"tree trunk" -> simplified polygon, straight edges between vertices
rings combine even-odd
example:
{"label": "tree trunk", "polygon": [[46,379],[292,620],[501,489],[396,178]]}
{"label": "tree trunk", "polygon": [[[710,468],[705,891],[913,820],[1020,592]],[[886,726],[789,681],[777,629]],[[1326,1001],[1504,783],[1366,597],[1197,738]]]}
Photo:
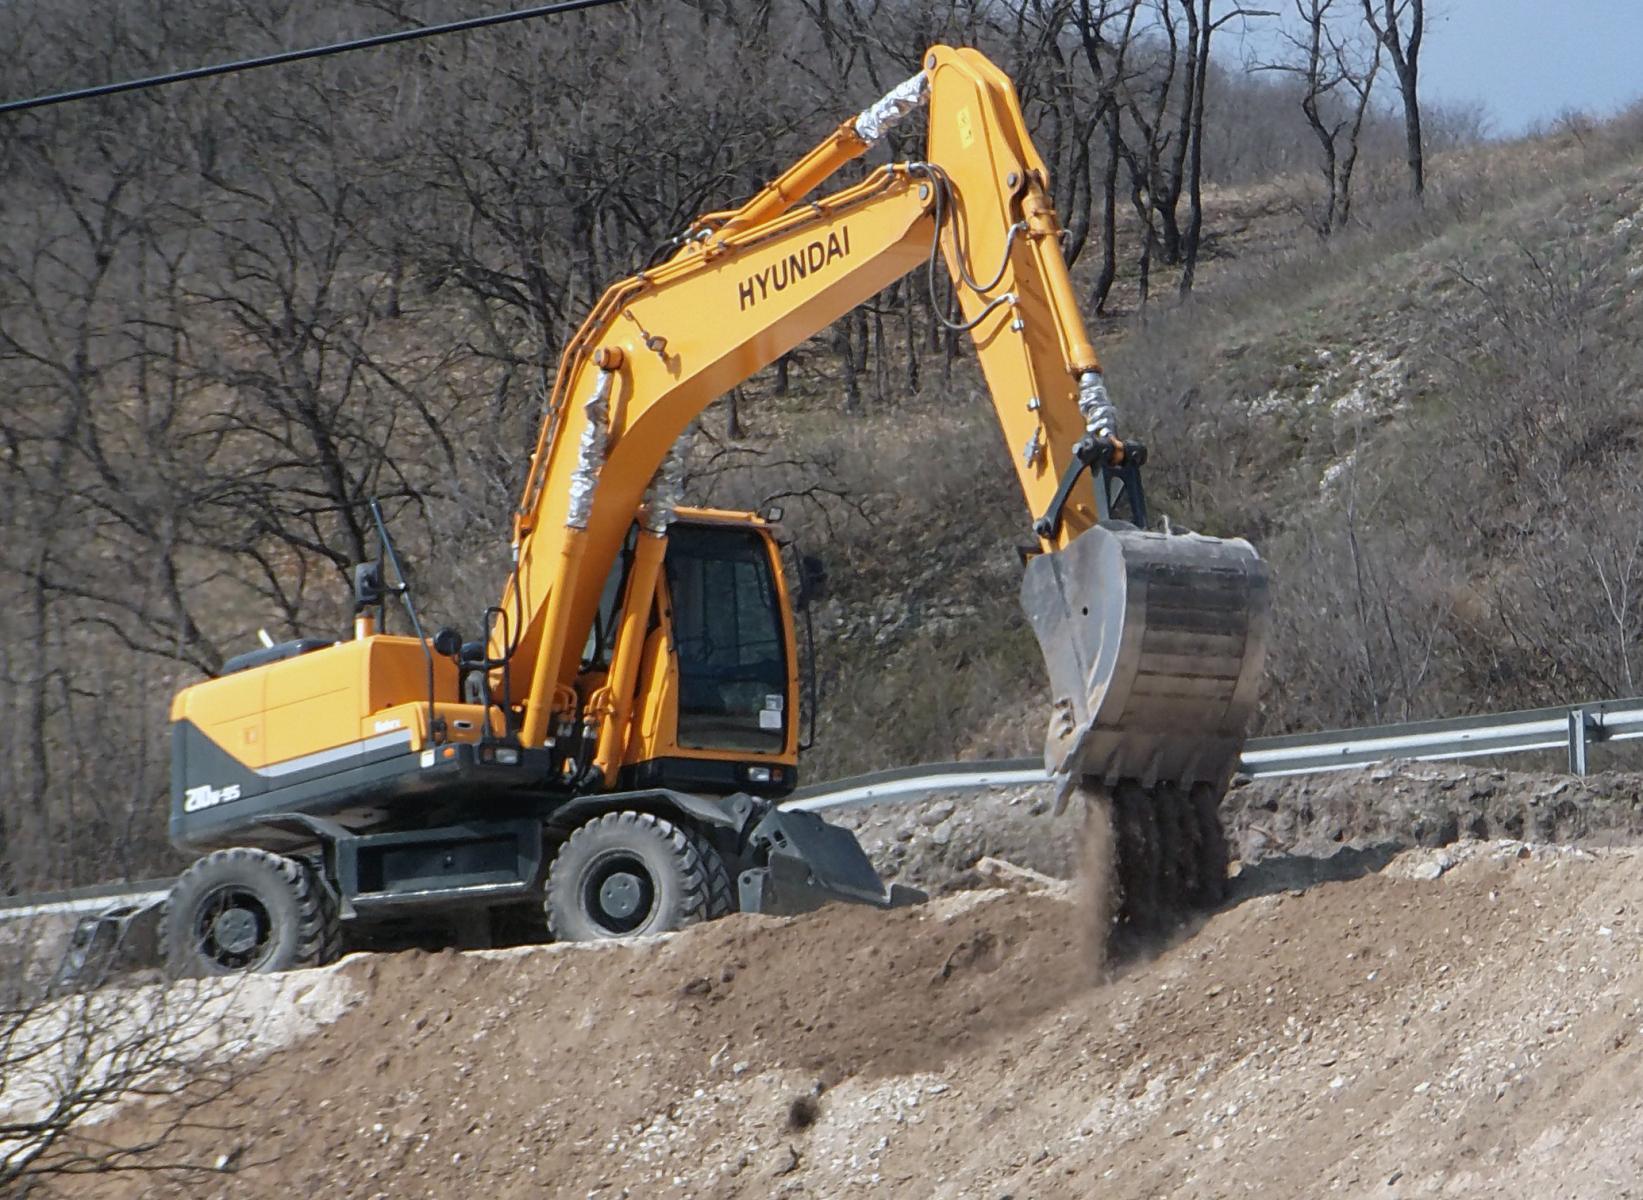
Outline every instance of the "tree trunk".
{"label": "tree trunk", "polygon": [[741,390],[738,386],[730,389],[725,398],[725,412],[726,416],[725,435],[728,440],[735,441],[744,438],[745,432],[740,418]]}
{"label": "tree trunk", "polygon": [[920,374],[920,349],[914,317],[916,289],[910,285],[904,297],[902,312],[908,376],[907,383],[909,394],[916,394],[919,388]]}
{"label": "tree trunk", "polygon": [[1117,192],[1120,164],[1121,114],[1115,104],[1106,115],[1108,149],[1108,157],[1103,171],[1101,227],[1102,261],[1101,269],[1092,293],[1092,308],[1099,314],[1105,315],[1105,307],[1117,274],[1117,233],[1116,226]]}
{"label": "tree trunk", "polygon": [[1326,201],[1320,234],[1327,239],[1341,223],[1338,211],[1340,203],[1336,154],[1333,143],[1329,142],[1324,145],[1324,172],[1326,179]]}
{"label": "tree trunk", "polygon": [[[1407,164],[1412,195],[1419,201],[1424,197],[1424,152],[1418,91],[1419,55],[1424,36],[1424,0],[1381,0],[1382,9],[1378,18],[1375,9],[1376,0],[1362,0],[1365,20],[1378,42],[1385,47],[1398,79],[1404,112]],[[1408,33],[1404,33],[1399,21],[1407,13],[1409,20]]]}
{"label": "tree trunk", "polygon": [[[875,306],[871,321],[872,369],[875,400],[882,410],[888,401],[888,355],[882,304]],[[892,297],[885,296],[882,303],[894,302]]]}
{"label": "tree trunk", "polygon": [[1403,96],[1406,144],[1406,155],[1412,193],[1418,200],[1424,196],[1424,157],[1420,107],[1418,97],[1418,66],[1412,59],[1406,69],[1399,69],[1400,86]]}
{"label": "tree trunk", "polygon": [[1183,236],[1176,209],[1179,195],[1154,204],[1158,215],[1158,227],[1154,238],[1163,262],[1171,265],[1181,263],[1183,255]]}
{"label": "tree trunk", "polygon": [[1191,24],[1190,30],[1195,40],[1190,60],[1192,65],[1192,86],[1187,171],[1189,209],[1183,252],[1184,267],[1179,288],[1181,296],[1189,295],[1194,285],[1203,225],[1202,184],[1203,141],[1205,124],[1205,97],[1210,41],[1214,26],[1211,21],[1210,0],[1200,0],[1201,12]]}
{"label": "tree trunk", "polygon": [[853,416],[862,413],[862,401],[859,378],[856,363],[856,355],[852,342],[852,327],[855,323],[847,317],[835,326],[834,341],[841,366],[844,389],[845,411]]}

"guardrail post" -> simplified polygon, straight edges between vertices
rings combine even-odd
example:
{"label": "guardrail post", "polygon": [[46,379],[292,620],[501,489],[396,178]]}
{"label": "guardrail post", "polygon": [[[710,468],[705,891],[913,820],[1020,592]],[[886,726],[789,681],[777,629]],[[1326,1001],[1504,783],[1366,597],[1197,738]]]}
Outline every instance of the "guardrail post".
{"label": "guardrail post", "polygon": [[1585,709],[1575,708],[1568,712],[1568,757],[1570,773],[1580,776],[1587,775],[1587,719]]}

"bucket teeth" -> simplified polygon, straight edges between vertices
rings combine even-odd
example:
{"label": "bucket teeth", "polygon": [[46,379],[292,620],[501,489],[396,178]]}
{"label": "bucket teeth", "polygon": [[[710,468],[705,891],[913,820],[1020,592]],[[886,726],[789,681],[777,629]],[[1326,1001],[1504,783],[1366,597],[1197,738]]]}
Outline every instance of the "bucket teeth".
{"label": "bucket teeth", "polygon": [[1123,522],[1110,522],[1087,531],[1063,549],[1031,560],[1022,583],[1022,601],[1046,659],[1054,700],[1046,747],[1046,766],[1055,775],[1095,777],[1111,785],[1121,779],[1155,782],[1223,784],[1235,767],[1253,711],[1267,640],[1269,612],[1267,569],[1247,540],[1143,532]]}

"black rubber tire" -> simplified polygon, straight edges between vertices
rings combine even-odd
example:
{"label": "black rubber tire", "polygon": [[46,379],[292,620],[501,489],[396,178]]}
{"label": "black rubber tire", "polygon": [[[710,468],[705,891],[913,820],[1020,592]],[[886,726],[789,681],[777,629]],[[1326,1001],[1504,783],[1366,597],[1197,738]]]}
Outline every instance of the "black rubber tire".
{"label": "black rubber tire", "polygon": [[324,939],[316,965],[322,965],[332,962],[341,957],[345,947],[344,928],[334,895],[321,881],[323,858],[304,857],[295,860],[307,875],[312,888],[318,895],[318,899],[324,910]]}
{"label": "black rubber tire", "polygon": [[159,934],[168,972],[175,977],[265,973],[322,965],[335,957],[340,949],[340,922],[335,903],[308,864],[260,849],[235,848],[216,851],[195,862],[177,881],[168,898]]}
{"label": "black rubber tire", "polygon": [[[652,813],[622,811],[603,815],[576,829],[560,848],[549,868],[545,905],[549,930],[557,941],[591,941],[640,936],[680,929],[735,910],[729,876],[722,858],[699,834]],[[633,909],[619,912],[605,906],[606,889],[618,875],[628,877],[616,882]]]}

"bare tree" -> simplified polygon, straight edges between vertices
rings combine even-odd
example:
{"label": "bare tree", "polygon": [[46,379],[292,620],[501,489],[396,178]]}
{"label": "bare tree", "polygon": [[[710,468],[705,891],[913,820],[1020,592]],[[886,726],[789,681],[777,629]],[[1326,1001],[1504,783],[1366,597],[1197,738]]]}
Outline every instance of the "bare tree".
{"label": "bare tree", "polygon": [[1424,196],[1424,154],[1420,103],[1418,94],[1419,56],[1424,34],[1424,0],[1361,0],[1365,19],[1373,34],[1389,55],[1398,80],[1404,117],[1406,154],[1411,192],[1418,200]]}
{"label": "bare tree", "polygon": [[1100,238],[1102,253],[1101,267],[1091,291],[1091,306],[1096,312],[1103,312],[1117,275],[1117,190],[1123,154],[1122,112],[1119,96],[1127,77],[1127,62],[1141,0],[1080,0],[1072,18],[1098,97],[1097,117],[1105,135],[1105,159],[1101,174]]}
{"label": "bare tree", "polygon": [[1136,71],[1124,93],[1125,116],[1136,134],[1117,143],[1127,168],[1131,203],[1143,235],[1137,262],[1139,301],[1144,306],[1150,297],[1152,268],[1156,257],[1167,263],[1179,261],[1180,243],[1177,208],[1181,191],[1177,161],[1185,163],[1185,136],[1177,137],[1177,124],[1172,118],[1172,103],[1181,87],[1176,79],[1181,67],[1181,32],[1172,0],[1149,0],[1150,19],[1140,33],[1143,43],[1134,50]]}
{"label": "bare tree", "polygon": [[[1231,21],[1273,15],[1266,11],[1235,6],[1217,16],[1212,11],[1212,0],[1146,0],[1150,18],[1134,33],[1142,42],[1133,52],[1135,68],[1132,84],[1124,89],[1125,112],[1138,137],[1119,140],[1119,149],[1129,169],[1132,202],[1143,229],[1143,244],[1138,263],[1140,298],[1144,305],[1149,295],[1154,256],[1166,264],[1182,266],[1181,292],[1191,292],[1202,238],[1202,187],[1206,103],[1213,33]],[[1190,204],[1184,229],[1180,211],[1184,195]]]}
{"label": "bare tree", "polygon": [[1212,39],[1215,32],[1231,21],[1274,16],[1273,12],[1235,6],[1217,17],[1212,15],[1212,0],[1181,0],[1187,27],[1188,49],[1186,68],[1189,79],[1188,91],[1183,103],[1185,115],[1184,137],[1188,214],[1181,254],[1183,268],[1180,284],[1180,293],[1185,296],[1192,290],[1202,238],[1203,220],[1202,192],[1206,107]]}
{"label": "bare tree", "polygon": [[[235,1168],[235,1152],[220,1121],[221,1100],[255,1069],[255,1027],[244,1023],[237,999],[247,980],[185,981],[168,986],[125,987],[106,977],[82,979],[70,989],[53,980],[51,955],[62,945],[61,932],[46,918],[6,930],[3,951],[8,970],[0,1003],[0,1195],[25,1196],[40,1184],[81,1176],[128,1172],[184,1179]],[[104,1118],[131,1102],[144,1104],[144,1120],[115,1130]],[[195,1131],[209,1131],[217,1149],[204,1154],[190,1146]]]}
{"label": "bare tree", "polygon": [[1353,178],[1360,151],[1362,134],[1374,84],[1381,62],[1381,42],[1374,40],[1366,57],[1355,52],[1351,39],[1341,35],[1330,18],[1337,0],[1295,0],[1296,29],[1281,31],[1292,55],[1278,62],[1258,64],[1256,70],[1283,72],[1297,77],[1302,87],[1300,106],[1319,145],[1325,200],[1312,220],[1320,235],[1326,238],[1350,220]]}

